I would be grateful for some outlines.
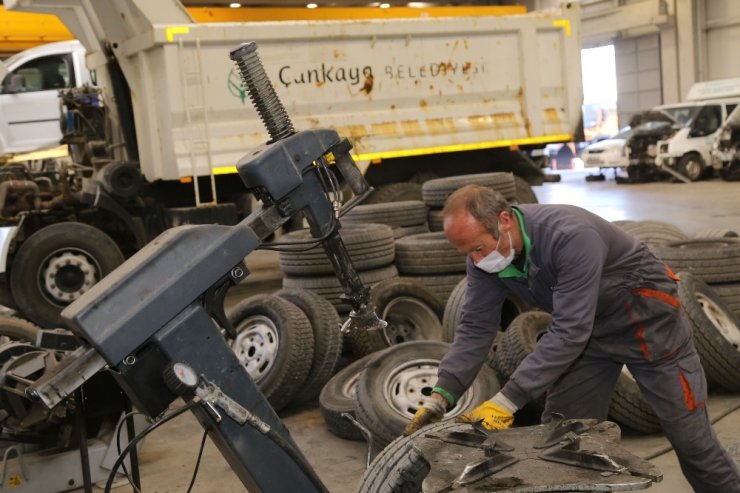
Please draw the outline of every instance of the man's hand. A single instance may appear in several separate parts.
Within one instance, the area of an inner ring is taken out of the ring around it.
[[[469,412],[457,417],[455,421],[470,423],[480,422],[487,430],[497,430],[510,428],[514,420],[513,414],[518,408],[500,392],[491,399],[484,402]]]
[[[446,412],[447,404],[447,400],[439,394],[433,392],[430,397],[425,400],[424,405],[419,408],[405,429],[403,435],[408,436],[417,431],[426,425],[440,421]]]

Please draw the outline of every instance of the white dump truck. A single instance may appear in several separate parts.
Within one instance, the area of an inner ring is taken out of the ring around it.
[[[461,174],[510,170],[531,184],[541,184],[544,173],[520,151],[572,139],[579,127],[582,98],[578,2],[569,2],[557,10],[519,15],[397,19],[231,23],[196,23],[177,0],[96,2],[82,0],[5,0],[6,9],[56,14],[86,50],[87,69],[94,72],[97,84],[61,90],[63,137],[74,163],[53,169],[9,168],[0,181],[0,207],[2,217],[0,270],[10,282],[12,297],[26,316],[45,327],[57,324],[59,311],[165,228],[184,223],[233,223],[246,213],[250,202],[234,166],[245,153],[269,139],[228,54],[245,41],[256,41],[263,64],[296,129],[332,128],[351,141],[354,155],[372,186]]]

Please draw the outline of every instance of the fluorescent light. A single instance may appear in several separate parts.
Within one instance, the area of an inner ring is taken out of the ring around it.
[[[306,6],[306,8],[310,9],[314,9],[318,7],[318,4],[314,3],[308,3]]]
[[[231,8],[240,8],[241,6],[241,4],[239,3],[230,3],[229,6]]]
[[[382,9],[386,9],[390,7],[391,5],[388,3],[380,3],[379,7]]]

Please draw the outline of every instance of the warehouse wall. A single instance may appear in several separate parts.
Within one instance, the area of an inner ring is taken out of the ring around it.
[[[740,0],[581,0],[583,14],[582,19],[583,47],[590,47],[614,43],[618,59],[617,64],[618,87],[620,98],[620,116],[645,103],[670,103],[684,100],[693,82],[709,80],[740,77],[740,58],[732,55],[740,40]],[[527,7],[536,10],[558,7],[560,0],[528,0]]]

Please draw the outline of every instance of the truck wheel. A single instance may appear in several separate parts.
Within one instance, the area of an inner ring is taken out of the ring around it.
[[[608,414],[611,419],[636,431],[647,434],[657,433],[662,429],[659,419],[652,408],[646,400],[633,376],[625,366],[622,370],[614,389]]]
[[[469,184],[475,184],[491,188],[498,191],[508,200],[516,199],[516,187],[513,174],[506,172],[495,172],[493,173],[485,173],[466,175],[461,175],[435,179],[427,181],[422,185],[423,199],[426,204],[431,207],[443,207],[446,200],[453,192],[462,187]]]
[[[314,342],[310,321],[300,309],[285,299],[272,295],[255,295],[241,301],[228,312],[228,319],[237,331],[236,339],[228,341],[235,354],[276,412],[289,404],[306,380],[311,366],[314,352]]]
[[[319,406],[328,430],[334,435],[344,439],[361,441],[365,439],[360,429],[342,415],[347,414],[356,420],[356,401],[355,396],[357,383],[360,373],[372,361],[383,353],[377,352],[365,356],[349,364],[334,375],[323,387],[319,396]]]
[[[22,313],[34,322],[44,328],[63,327],[64,323],[60,315],[63,308],[78,298],[92,286],[125,261],[123,255],[114,240],[98,229],[87,224],[75,222],[65,222],[51,225],[38,230],[22,243],[13,260],[10,277],[14,297]]]
[[[552,320],[551,314],[540,311],[529,311],[523,313],[515,318],[504,332],[494,360],[494,366],[507,381],[525,357],[533,351],[537,341],[546,331]]]
[[[514,178],[516,190],[515,199],[518,204],[534,204],[538,203],[538,199],[531,187],[527,181],[520,177],[515,175]]]
[[[318,395],[324,385],[334,373],[342,351],[343,337],[340,331],[340,320],[336,310],[331,303],[318,295],[309,291],[300,289],[283,289],[274,294],[291,302],[304,312],[312,326],[314,339],[314,354],[309,374],[302,388],[295,396],[295,402],[300,403],[312,400]]]
[[[446,304],[452,292],[461,279],[465,278],[465,273],[453,273],[455,274],[425,275],[418,275],[414,276],[406,275],[401,275],[400,278],[412,280],[423,285],[436,294],[443,303]]]
[[[691,153],[683,156],[677,163],[677,170],[691,181],[698,181],[703,177],[706,171],[706,167],[703,159],[697,154]]]
[[[423,225],[427,224],[427,206],[421,201],[399,201],[398,202],[371,204],[362,204],[356,206],[344,215],[341,219],[342,224],[357,224],[378,223],[387,225],[396,228]]]
[[[0,344],[13,341],[27,342],[35,345],[38,332],[40,328],[28,321],[16,317],[8,316],[2,316],[0,319]]]
[[[675,272],[684,271],[692,274],[706,282],[713,283],[723,283],[740,282],[740,238],[707,238],[672,242],[658,247],[653,248],[655,255],[669,266]]]
[[[417,183],[407,182],[398,182],[379,186],[364,200],[363,204],[372,204],[413,200],[422,200],[422,185]]]
[[[356,395],[358,420],[372,432],[374,443],[384,445],[388,444],[402,433],[405,427],[422,404],[425,396],[429,396],[436,380],[439,363],[451,346],[447,343],[436,341],[414,341],[391,347],[367,365],[360,375],[357,385]],[[500,384],[491,369],[484,365],[471,386],[445,415],[446,418],[452,418],[471,409],[492,396],[500,389]]]
[[[712,288],[696,277],[683,271],[679,276],[681,280],[678,284],[678,291],[682,307],[690,320],[694,329],[693,333],[695,345],[708,379],[726,390],[735,392],[740,390],[740,319],[733,314],[727,305]]]
[[[711,284],[710,286],[724,301],[736,316],[740,317],[740,283],[723,283],[721,284]]]
[[[441,341],[442,337],[442,328],[441,321],[444,310],[444,306],[440,299],[431,291],[423,285],[410,279],[394,278],[379,283],[371,289],[370,302],[376,307],[376,312],[380,318],[388,323],[381,338],[373,338],[365,331],[355,331],[349,334],[349,340],[353,353],[358,356],[363,356],[390,346],[410,341],[429,340]]]
[[[688,239],[687,235],[676,226],[668,222],[647,220],[645,221],[634,221],[617,224],[617,226],[625,232],[644,243],[650,247],[660,246],[675,241],[682,241]]]
[[[448,241],[443,232],[432,232],[408,236],[395,241],[396,264],[401,274],[440,274],[457,273],[464,274],[466,270],[466,255],[458,251],[456,247]]]

